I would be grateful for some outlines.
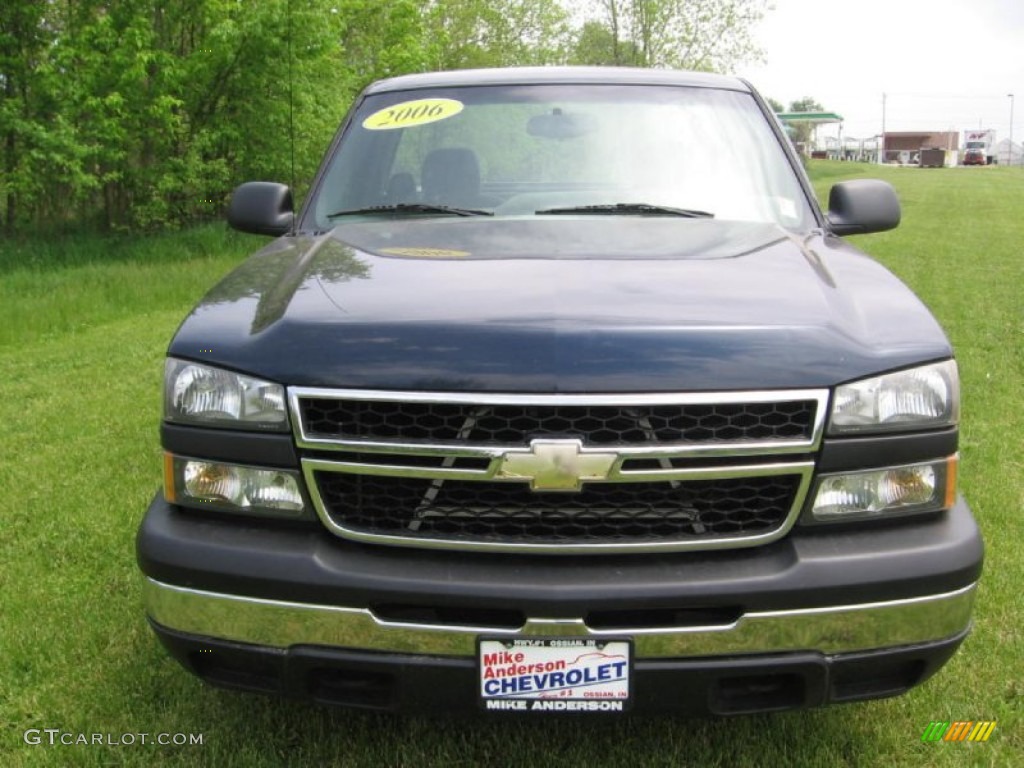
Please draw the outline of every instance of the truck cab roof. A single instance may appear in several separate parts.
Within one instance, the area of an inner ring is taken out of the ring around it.
[[[375,82],[365,90],[366,95],[378,93],[426,88],[478,85],[546,84],[612,84],[669,85],[716,88],[748,92],[752,90],[748,83],[738,78],[716,74],[667,70],[651,70],[622,67],[524,67],[500,69],[473,69],[406,75]]]

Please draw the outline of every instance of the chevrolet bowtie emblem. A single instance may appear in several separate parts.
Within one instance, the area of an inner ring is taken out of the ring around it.
[[[582,441],[576,440],[536,439],[531,441],[529,451],[510,451],[504,455],[496,477],[506,479],[528,479],[532,491],[579,491],[583,481],[606,480],[619,457],[616,453],[599,453],[583,452]]]

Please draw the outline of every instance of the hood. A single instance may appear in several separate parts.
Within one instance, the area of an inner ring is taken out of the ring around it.
[[[291,385],[451,391],[563,392],[691,391],[819,387],[951,355],[950,344],[926,308],[887,270],[839,240],[816,233],[801,240],[774,225],[662,217],[550,217],[514,219],[422,218],[345,224],[324,235],[281,238],[229,274],[188,316],[172,343],[168,354],[217,364]]]

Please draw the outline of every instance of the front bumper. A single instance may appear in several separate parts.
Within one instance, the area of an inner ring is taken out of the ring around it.
[[[962,500],[947,513],[921,521],[848,532],[803,532],[754,550],[633,557],[565,558],[498,557],[369,547],[340,540],[321,529],[277,529],[186,515],[157,496],[139,532],[138,545],[147,612],[160,638],[186,667],[214,684],[297,695],[349,706],[416,711],[475,706],[475,643],[479,635],[631,637],[634,647],[637,709],[721,713],[761,711],[896,694],[922,682],[944,663],[967,633],[983,553],[977,527]]]
[[[966,630],[945,640],[867,652],[830,655],[810,652],[667,659],[637,658],[632,669],[634,712],[692,715],[729,715],[784,710],[897,695],[930,677],[949,659],[967,634]],[[296,697],[323,704],[381,711],[413,713],[464,713],[478,711],[479,676],[473,658],[383,653],[301,644],[285,649],[235,643],[177,632],[153,623],[153,627],[162,643],[186,668],[214,686]],[[582,712],[601,714],[599,701]]]

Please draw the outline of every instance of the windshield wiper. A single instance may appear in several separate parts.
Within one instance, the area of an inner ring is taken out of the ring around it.
[[[414,213],[434,213],[461,216],[494,216],[493,212],[484,210],[454,207],[445,205],[421,203],[402,203],[390,205],[379,205],[347,210],[338,211],[327,215],[328,220],[349,215],[369,214]]]
[[[699,210],[678,208],[644,203],[618,203],[614,204],[592,205],[569,207],[559,207],[534,211],[538,215],[555,214],[553,215],[566,214],[641,215],[660,215],[693,218],[713,218],[714,214],[710,212]]]

